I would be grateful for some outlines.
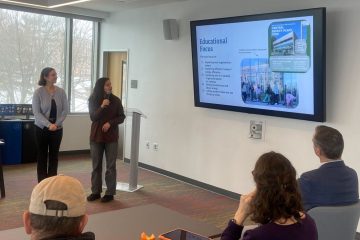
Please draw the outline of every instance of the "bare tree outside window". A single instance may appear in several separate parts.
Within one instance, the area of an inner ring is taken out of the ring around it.
[[[88,112],[88,99],[91,93],[92,66],[93,52],[94,24],[90,21],[74,19],[73,22],[73,40],[72,63],[72,74],[71,97],[70,108],[72,112]]]
[[[46,67],[52,67],[56,69],[58,74],[58,86],[64,88],[66,83],[66,92],[70,91],[70,111],[78,113],[88,111],[88,99],[91,93],[93,72],[94,48],[94,22],[85,20],[75,19],[71,19],[73,28],[71,43],[72,43],[71,79],[65,79],[66,73],[66,50],[67,42],[66,37],[67,27],[66,20],[68,18],[41,14],[4,9],[0,9],[0,104],[27,104],[31,103],[33,94],[38,85],[37,85],[41,70]]]
[[[14,103],[18,104],[25,103],[31,103],[34,90],[38,87],[37,84],[41,70],[45,67],[52,67],[56,69],[58,73],[58,86],[63,87],[64,82],[65,52],[65,35],[66,23],[65,18],[10,10],[0,9],[0,83],[0,103]]]

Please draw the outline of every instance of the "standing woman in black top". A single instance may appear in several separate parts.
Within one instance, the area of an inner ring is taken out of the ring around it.
[[[105,152],[106,162],[105,182],[107,187],[105,194],[101,199],[101,202],[108,202],[113,200],[116,193],[116,162],[118,147],[119,130],[118,125],[124,122],[125,116],[123,107],[120,99],[116,96],[112,94],[112,88],[110,78],[99,78],[96,83],[92,94],[89,99],[89,112],[92,123],[90,134],[90,146],[93,168],[91,176],[91,189],[92,193],[87,198],[88,201],[95,201],[101,197],[102,187],[102,167],[103,155]]]
[[[32,106],[35,119],[35,134],[37,146],[37,172],[38,182],[48,177],[57,175],[58,161],[58,155],[63,133],[62,125],[69,111],[69,106],[66,94],[64,90],[54,85],[57,83],[57,74],[54,68],[47,67],[42,70],[39,82],[40,87],[34,92]]]

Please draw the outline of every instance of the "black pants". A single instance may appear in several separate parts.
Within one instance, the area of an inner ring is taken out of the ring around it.
[[[35,134],[37,146],[37,172],[38,182],[48,177],[57,175],[58,161],[58,155],[61,142],[63,134],[63,130],[61,129],[54,131],[50,131],[46,128],[42,129],[36,126],[35,130]]]

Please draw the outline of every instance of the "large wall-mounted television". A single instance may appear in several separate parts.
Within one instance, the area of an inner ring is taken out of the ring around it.
[[[326,40],[326,9],[322,8],[310,9],[280,12],[216,19],[190,21],[191,28],[195,106],[209,108],[283,117],[322,122],[325,122],[326,96],[325,80],[326,74]]]

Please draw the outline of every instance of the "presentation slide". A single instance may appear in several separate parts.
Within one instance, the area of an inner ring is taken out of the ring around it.
[[[229,23],[196,26],[197,66],[200,102],[204,103],[288,112],[314,115],[314,84],[313,53],[313,16],[304,16],[289,18]]]

